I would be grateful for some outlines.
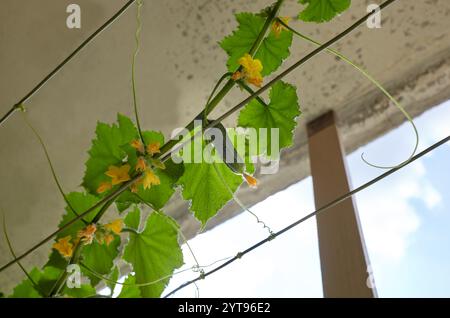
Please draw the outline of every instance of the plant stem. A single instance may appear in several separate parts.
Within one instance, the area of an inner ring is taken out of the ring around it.
[[[135,49],[132,60],[132,85],[133,101],[135,117],[139,135],[145,150],[145,141],[142,132],[138,112],[138,103],[136,90],[135,71],[135,64],[137,56],[139,52],[140,44],[141,21],[141,9],[143,4],[141,0],[137,0],[137,13],[136,17],[137,23],[137,27],[135,35]]]

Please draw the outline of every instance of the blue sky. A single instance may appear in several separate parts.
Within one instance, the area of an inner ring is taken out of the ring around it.
[[[356,200],[379,297],[450,297],[450,230],[449,164],[450,145],[446,144],[425,157],[356,196]],[[198,283],[200,297],[322,297],[321,278],[315,219],[311,219],[266,245],[245,256],[234,264]],[[190,243],[201,265],[209,264],[219,259],[232,256],[268,235],[249,213],[243,213],[220,226],[196,237]],[[352,184],[355,188],[383,172],[362,162],[360,155],[364,151],[368,160],[376,164],[393,165],[407,158],[413,146],[414,136],[410,125],[407,123],[347,156],[348,166]],[[311,177],[300,182],[254,206],[252,210],[276,231],[314,210]],[[450,134],[450,101],[429,111],[414,120],[421,135],[419,151]],[[167,290],[171,290],[197,274],[187,272],[173,277]],[[196,297],[196,287],[189,287],[176,294],[176,297]],[[184,248],[186,269],[194,264],[188,250]]]

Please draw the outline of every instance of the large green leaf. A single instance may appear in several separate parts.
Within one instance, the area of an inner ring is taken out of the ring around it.
[[[267,106],[262,104],[255,99],[251,102],[240,112],[238,120],[238,125],[245,128],[250,127],[257,129],[258,136],[261,136],[259,128],[267,128],[267,147],[259,149],[260,154],[265,153],[270,157],[272,154],[272,137],[271,128],[279,128],[279,149],[291,146],[293,142],[293,132],[296,126],[296,117],[300,115],[297,93],[295,87],[289,84],[280,81],[273,86],[270,92],[270,102]]]
[[[185,167],[185,172],[178,182],[183,188],[183,198],[186,200],[191,200],[190,210],[194,213],[195,216],[204,226],[211,217],[215,216],[220,209],[232,198],[230,191],[235,192],[242,182],[242,177],[232,172],[213,151],[211,160],[203,160],[199,163],[184,163]]]
[[[226,51],[229,56],[227,65],[230,72],[236,71],[239,66],[238,60],[243,56],[250,51],[264,25],[266,19],[262,16],[250,13],[237,13],[236,18],[239,25],[237,30],[233,32],[230,36],[224,38],[219,45]],[[273,31],[270,31],[269,35],[263,40],[254,57],[261,60],[263,66],[262,75],[265,76],[275,71],[290,54],[289,49],[292,42],[292,33],[284,30],[279,36],[275,35]]]
[[[133,123],[128,117],[118,114],[118,125],[116,124],[109,125],[104,123],[98,122],[96,130],[96,139],[92,140],[92,145],[89,151],[89,158],[86,164],[86,169],[82,184],[85,189],[91,193],[95,193],[100,183],[109,180],[105,173],[110,165],[120,165],[127,154],[123,147],[127,145],[138,136],[137,131]]]
[[[299,0],[299,3],[308,5],[299,15],[299,19],[308,22],[317,22],[319,23],[329,21],[337,15],[348,9],[351,3],[351,0]]]
[[[136,283],[140,284],[153,282],[161,280],[153,284],[140,287],[141,293],[143,297],[159,297],[170,280],[168,276],[172,275],[175,269],[183,265],[183,255],[180,247],[178,243],[178,226],[173,219],[160,213],[154,212],[148,217],[143,231],[138,234],[130,233],[129,243],[126,245],[123,258],[132,264],[136,279]],[[131,222],[127,219],[127,226],[136,223],[137,215],[134,215]]]
[[[103,244],[99,244],[95,239],[91,244],[83,246],[82,253],[83,263],[92,270],[102,275],[109,274],[113,266],[113,260],[117,257],[119,252],[118,248],[120,244],[120,238],[117,236],[109,245]],[[66,196],[71,205],[78,214],[83,212],[95,204],[99,199],[91,194],[72,192]],[[77,235],[77,232],[86,226],[80,219],[68,228],[59,233],[56,239],[70,235],[75,239]],[[63,269],[67,266],[67,261],[63,259],[57,251],[53,250],[47,266],[52,266]],[[60,227],[68,223],[76,217],[72,210],[66,207],[66,213],[59,225]],[[100,281],[98,277],[94,275],[89,271],[83,269],[83,273],[88,276],[94,286]],[[94,210],[83,219],[90,223],[100,208]]]

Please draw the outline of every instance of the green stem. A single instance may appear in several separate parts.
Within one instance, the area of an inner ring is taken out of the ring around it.
[[[135,118],[140,138],[143,144],[145,150],[145,141],[142,132],[138,112],[138,103],[136,90],[135,71],[135,64],[137,56],[139,52],[140,44],[141,21],[141,9],[143,4],[142,0],[138,0],[136,4],[137,4],[137,13],[136,17],[137,23],[137,27],[135,35],[135,41],[136,45],[132,60],[132,87],[133,99]]]
[[[402,105],[395,98],[372,76],[363,68],[352,61],[341,53],[331,48],[327,48],[326,51],[338,57],[353,67],[362,74],[384,94],[402,113],[406,118],[413,128],[415,135],[415,145],[413,150],[409,158],[398,165],[394,166],[381,166],[372,164],[367,161],[364,157],[364,152],[361,156],[362,160],[367,164],[373,167],[383,169],[391,169],[405,164],[413,158],[417,151],[419,143],[419,135],[418,130],[412,118]],[[292,28],[281,19],[277,18],[277,21],[287,29],[292,32],[299,37],[315,45],[320,47],[322,44]]]
[[[203,118],[206,118],[207,116],[207,115],[206,111],[211,100],[219,87],[224,80],[232,75],[234,73],[228,72],[227,72],[220,78],[214,87],[205,105],[204,109]]]
[[[254,95],[255,93],[255,91],[244,82],[245,81],[240,80],[236,83],[238,83],[240,87],[247,91],[250,95]],[[261,98],[263,97],[257,96],[255,99],[261,104],[267,107],[268,107],[268,104]]]

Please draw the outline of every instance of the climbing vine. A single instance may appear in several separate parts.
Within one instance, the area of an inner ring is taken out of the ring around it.
[[[108,286],[112,291],[117,284],[123,285],[119,297],[160,297],[171,278],[184,263],[180,242],[187,243],[176,221],[164,213],[164,208],[178,186],[181,190],[183,198],[190,202],[190,210],[203,227],[231,200],[235,200],[242,208],[253,214],[272,236],[272,231],[237,199],[235,193],[243,183],[253,187],[257,185],[252,156],[274,158],[273,131],[277,132],[276,153],[292,145],[297,117],[301,115],[297,87],[278,78],[265,85],[266,78],[281,68],[290,55],[290,50],[294,37],[305,40],[320,46],[320,44],[295,30],[288,24],[292,18],[278,15],[285,0],[280,0],[256,13],[236,13],[237,29],[219,43],[229,57],[223,72],[204,107],[193,121],[186,126],[189,138],[167,140],[163,134],[157,131],[141,129],[138,113],[138,95],[135,82],[135,69],[141,30],[141,7],[144,1],[138,0],[137,8],[136,46],[132,61],[132,81],[135,121],[119,113],[114,124],[98,122],[90,150],[82,183],[83,191],[65,194],[55,173],[45,144],[24,114],[24,118],[35,134],[45,151],[54,179],[67,206],[56,231],[21,255],[16,255],[4,220],[3,229],[13,260],[1,268],[1,272],[16,262],[27,277],[13,289],[12,297],[96,297],[99,286]],[[209,118],[210,114],[232,89],[240,89],[251,97],[240,111],[236,125],[246,129],[255,128],[257,141],[265,138],[269,140],[263,147],[260,142],[253,153],[248,146],[239,152],[220,121]],[[293,16],[303,21],[320,23],[328,21],[349,8],[351,0],[298,0],[300,12],[294,12]],[[42,268],[26,269],[19,261],[49,240],[53,240],[49,259]],[[197,135],[195,120],[200,121],[200,128],[216,127],[225,134],[223,143]],[[337,51],[327,50],[354,66],[376,85],[407,115],[401,106],[366,72]],[[196,154],[187,152],[197,144],[203,149],[209,147],[210,151],[202,161],[188,160]],[[70,266],[79,266],[83,280],[78,286],[71,286]],[[106,223],[102,217],[115,207],[120,212],[120,218]],[[203,269],[193,254],[196,264],[190,269],[202,273]],[[259,96],[262,91],[270,88],[268,102]],[[180,144],[185,144],[177,150],[182,160],[177,160],[171,155]],[[229,162],[223,159],[231,151],[232,158],[244,160]],[[133,270],[121,273],[123,263],[129,264]],[[142,212],[143,205],[153,211],[147,216]],[[270,129],[268,135],[261,136],[261,128]],[[124,282],[118,282],[125,275]]]

